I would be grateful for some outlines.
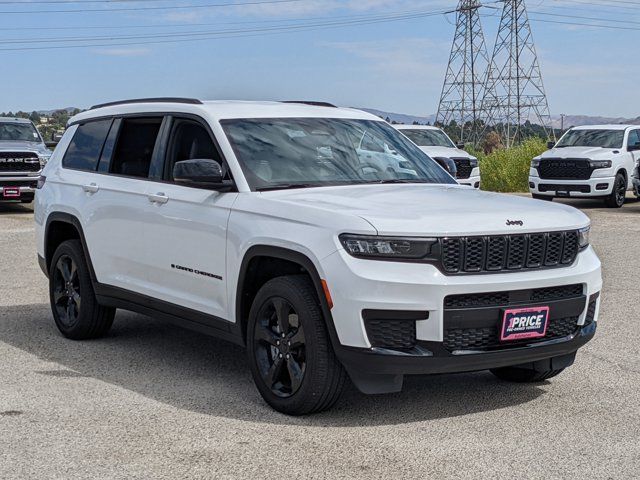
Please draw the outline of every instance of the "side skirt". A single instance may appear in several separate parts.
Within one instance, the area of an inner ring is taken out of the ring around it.
[[[240,346],[245,346],[240,327],[233,323],[215,316],[206,314],[187,308],[130,291],[117,287],[95,283],[94,288],[98,303],[102,305],[131,311],[159,319],[187,329],[229,341]]]

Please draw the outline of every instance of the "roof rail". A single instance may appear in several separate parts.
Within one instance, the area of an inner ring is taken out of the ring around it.
[[[282,101],[281,103],[294,104],[303,104],[307,105],[324,107],[337,108],[337,106],[327,102],[317,101],[303,101],[290,100],[286,101]]]
[[[194,104],[201,105],[202,103],[200,100],[191,98],[169,97],[160,97],[156,98],[149,98],[133,99],[117,101],[94,105],[89,109],[91,110],[99,108],[111,106],[131,104],[142,103],[173,103]]]

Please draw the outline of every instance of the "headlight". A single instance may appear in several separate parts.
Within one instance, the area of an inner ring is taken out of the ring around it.
[[[531,168],[538,168],[540,165],[540,159],[532,159],[531,164]]]
[[[432,247],[437,243],[437,239],[433,238],[413,238],[393,237],[367,236],[348,234],[342,234],[339,238],[343,246],[348,253],[354,257],[388,259],[420,260],[429,257],[432,252]]]
[[[478,167],[478,162],[477,158],[470,158],[470,165],[473,169],[474,168]]]
[[[591,168],[596,169],[607,168],[611,168],[612,164],[612,160],[590,160],[589,163],[591,167]]]
[[[39,154],[39,158],[41,167],[44,167],[49,160],[51,156],[51,154]]]
[[[582,229],[578,230],[578,238],[579,248],[582,249],[586,248],[589,244],[590,228],[590,226],[589,226]]]

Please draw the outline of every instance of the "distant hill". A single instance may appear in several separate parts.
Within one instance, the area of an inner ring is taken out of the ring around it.
[[[581,125],[616,124],[629,124],[640,125],[640,116],[633,118],[592,116],[580,115],[566,115],[564,119],[564,124],[565,128]],[[405,124],[412,124],[415,122],[422,124],[434,124],[436,115],[434,114],[423,116],[419,116],[390,112],[368,108],[360,108],[363,110],[378,116],[384,119],[389,118],[390,121]],[[561,115],[552,115],[552,124],[554,128],[560,128],[562,123]]]

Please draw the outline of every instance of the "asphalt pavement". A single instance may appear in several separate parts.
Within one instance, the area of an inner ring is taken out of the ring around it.
[[[486,372],[453,375],[406,377],[403,393],[383,396],[364,396],[350,386],[332,411],[309,417],[291,418],[272,411],[262,400],[252,382],[243,349],[136,314],[119,311],[109,336],[100,340],[75,342],[62,338],[54,326],[48,303],[47,281],[37,266],[32,211],[23,205],[0,205],[0,478],[128,478],[253,478],[276,479],[315,478],[546,478],[640,478],[640,338],[637,315],[640,263],[640,203],[633,200],[621,210],[604,209],[599,201],[563,201],[584,210],[593,220],[592,243],[603,261],[605,282],[597,337],[579,352],[576,364],[554,380],[535,385],[505,384]]]

